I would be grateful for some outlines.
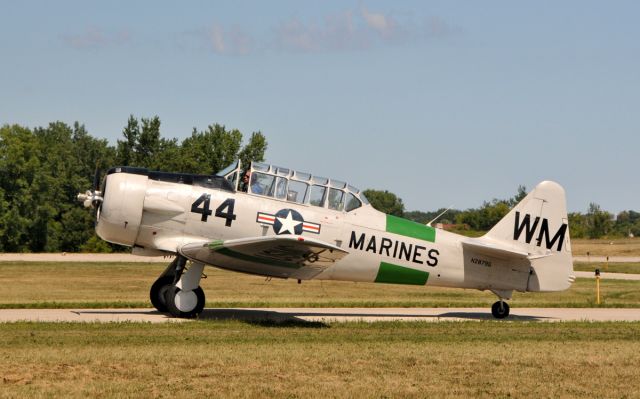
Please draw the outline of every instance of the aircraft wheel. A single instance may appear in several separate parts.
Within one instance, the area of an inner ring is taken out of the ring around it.
[[[174,276],[165,275],[157,279],[151,287],[150,292],[150,300],[153,306],[160,312],[167,312],[168,310],[165,298],[165,294],[169,287],[172,286],[174,280]]]
[[[495,318],[500,319],[506,318],[509,314],[510,309],[508,304],[506,302],[502,301],[496,301],[492,306],[492,314]]]
[[[169,313],[174,317],[191,318],[201,313],[204,308],[205,302],[205,295],[201,287],[198,286],[197,288],[191,291],[183,291],[179,288],[171,285],[165,294],[166,305]]]

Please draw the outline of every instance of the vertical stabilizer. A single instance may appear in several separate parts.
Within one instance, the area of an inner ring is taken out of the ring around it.
[[[527,291],[560,291],[568,288],[574,280],[572,258],[564,189],[557,183],[550,181],[544,181],[539,184],[480,240],[502,247],[508,247],[516,251],[526,252],[531,263],[532,272],[527,287]]]

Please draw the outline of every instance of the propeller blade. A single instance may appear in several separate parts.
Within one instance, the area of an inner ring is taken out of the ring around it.
[[[96,165],[96,167],[94,177],[93,184],[92,188],[94,192],[98,191],[100,187],[100,170],[98,167],[98,165]]]

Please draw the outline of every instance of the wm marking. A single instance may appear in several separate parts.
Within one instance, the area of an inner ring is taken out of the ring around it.
[[[537,229],[540,230],[536,239],[536,245],[541,248],[544,238],[544,243],[547,249],[552,249],[557,242],[557,251],[561,251],[568,225],[564,222],[552,238],[549,231],[549,226],[548,219],[543,218],[541,223],[540,217],[536,217],[532,225],[531,220],[531,214],[526,214],[523,218],[521,223],[520,218],[520,212],[516,211],[513,239],[517,241],[524,231],[525,235],[525,240],[527,244],[531,243]]]

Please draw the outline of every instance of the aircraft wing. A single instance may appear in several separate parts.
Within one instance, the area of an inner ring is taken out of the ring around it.
[[[485,241],[477,240],[462,241],[462,246],[472,251],[489,256],[505,259],[529,259],[529,253],[524,251],[515,250],[504,246]]]
[[[181,254],[190,260],[207,264],[226,269],[260,275],[284,278],[311,279],[346,256],[348,252],[334,245],[313,239],[294,235],[281,235],[277,236],[267,236],[229,240],[218,240],[207,243],[197,242],[183,245],[179,250]]]

